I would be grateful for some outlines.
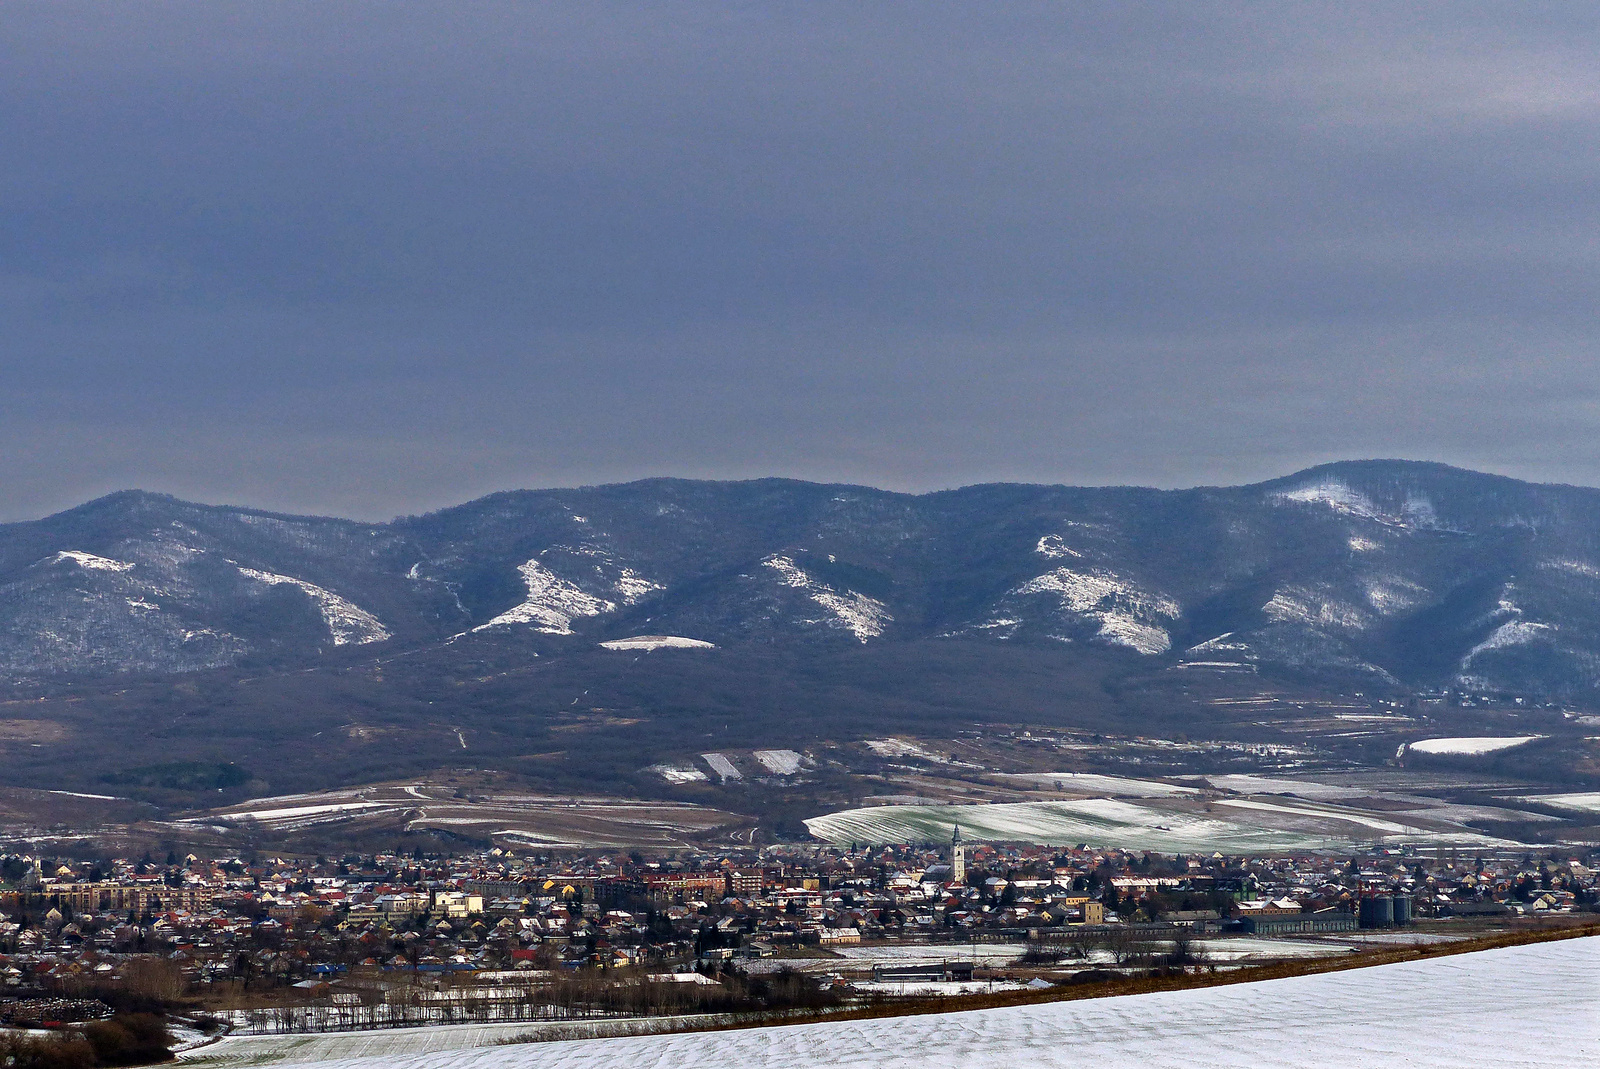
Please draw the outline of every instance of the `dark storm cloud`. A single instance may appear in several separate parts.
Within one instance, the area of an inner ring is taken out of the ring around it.
[[[126,484],[291,509],[380,516],[452,502],[492,489],[669,474],[847,479],[911,489],[997,478],[1174,485],[1265,477],[1328,458],[1371,455],[1433,457],[1528,477],[1600,483],[1595,332],[1600,83],[1597,27],[1570,6],[834,5],[48,5],[10,4],[0,25],[0,515],[21,518]]]

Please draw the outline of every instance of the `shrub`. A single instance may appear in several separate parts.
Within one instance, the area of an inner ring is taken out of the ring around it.
[[[78,1035],[62,1034],[40,1037],[16,1033],[0,1032],[0,1065],[10,1069],[94,1069],[96,1062],[95,1052],[89,1043]]]
[[[171,1059],[172,1038],[161,1018],[148,1014],[122,1014],[105,1021],[94,1022],[84,1028],[84,1036],[93,1052],[99,1066],[120,1066],[145,1065]]]

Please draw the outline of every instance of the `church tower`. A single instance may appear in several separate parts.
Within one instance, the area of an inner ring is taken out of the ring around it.
[[[964,845],[960,837],[959,824],[955,824],[951,847],[951,881],[958,884],[964,884],[966,879],[965,854]]]

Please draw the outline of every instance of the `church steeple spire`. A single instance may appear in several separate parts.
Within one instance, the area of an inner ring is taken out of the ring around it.
[[[955,823],[951,844],[951,876],[952,882],[959,884],[965,883],[966,876],[965,865],[965,850],[960,834],[959,823]]]

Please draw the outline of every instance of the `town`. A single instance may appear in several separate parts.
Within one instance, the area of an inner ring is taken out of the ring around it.
[[[920,997],[958,998],[1165,974],[1224,971],[1462,939],[1523,926],[1585,923],[1600,905],[1597,853],[1387,849],[1356,856],[1192,856],[962,842],[958,830],[952,843],[849,848],[791,844],[738,852],[556,854],[495,849],[456,856],[412,852],[331,858],[151,856],[84,861],[15,853],[0,859],[0,1022],[18,1026],[93,1020],[131,1011],[163,1014],[192,1037],[334,1031],[458,1022],[553,1022],[710,1012],[780,1013]]]

